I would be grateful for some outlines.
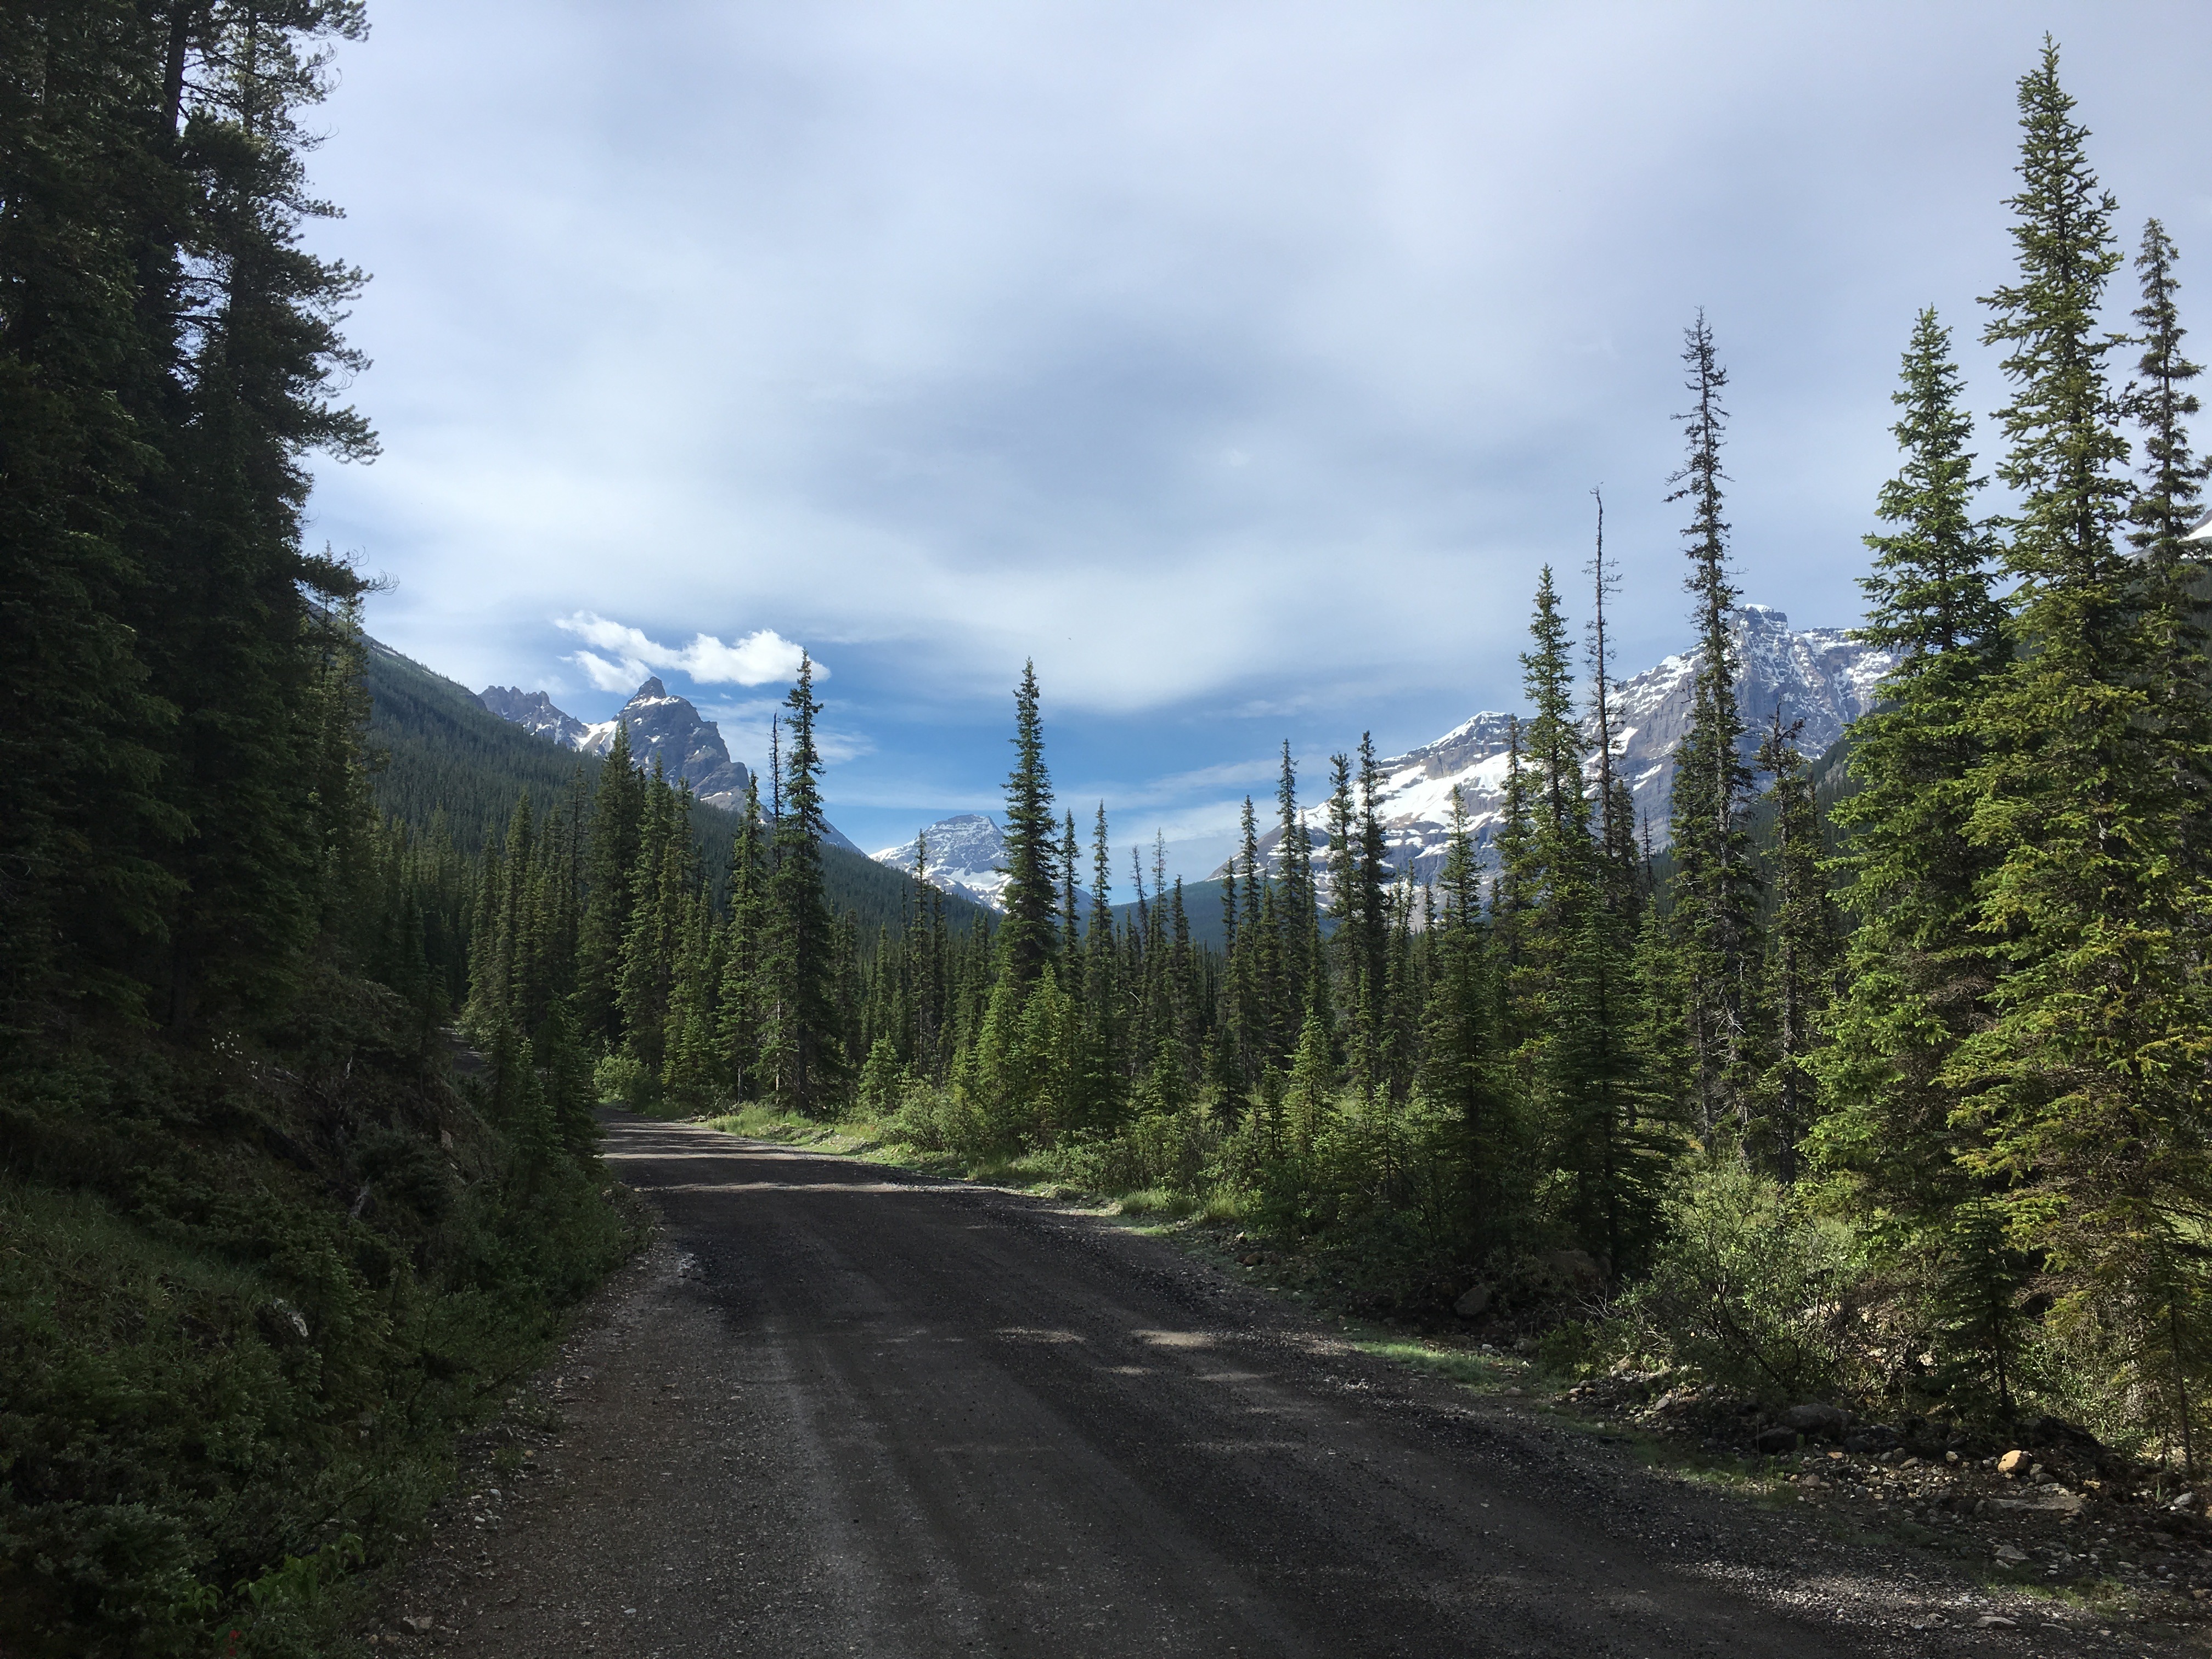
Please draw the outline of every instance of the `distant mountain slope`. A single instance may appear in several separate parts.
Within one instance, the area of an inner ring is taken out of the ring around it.
[[[1856,643],[1839,629],[1792,630],[1784,614],[1768,606],[1744,606],[1731,614],[1730,630],[1741,670],[1739,700],[1748,727],[1742,749],[1747,759],[1778,703],[1786,720],[1804,720],[1799,746],[1807,755],[1823,754],[1840,740],[1849,723],[1872,706],[1875,685],[1894,660],[1892,654]],[[1485,866],[1495,866],[1493,840],[1502,823],[1509,746],[1509,716],[1486,711],[1428,744],[1379,763],[1385,781],[1378,801],[1395,869],[1411,863],[1416,881],[1432,881],[1441,871],[1455,792],[1464,804]],[[1623,683],[1615,702],[1615,767],[1631,785],[1638,812],[1649,822],[1655,842],[1663,846],[1673,778],[1672,752],[1688,723],[1696,669],[1693,657],[1679,653]],[[1317,848],[1326,847],[1326,804],[1315,802],[1304,813]],[[1279,829],[1267,832],[1261,848],[1273,866]]]
[[[371,639],[363,683],[371,697],[370,742],[385,757],[372,786],[380,810],[422,829],[442,809],[457,847],[471,857],[504,830],[517,796],[526,787],[540,808],[556,799],[580,769],[594,783],[603,762],[599,755],[579,752],[495,714],[469,690]],[[825,883],[832,911],[855,913],[863,929],[896,924],[916,889],[904,873],[878,865],[846,842],[823,847]],[[732,813],[696,801],[691,820],[718,891],[738,822]],[[950,917],[964,927],[977,910],[963,896],[951,895]]]
[[[916,870],[918,855],[927,857],[927,878],[935,885],[998,911],[1003,908],[1002,894],[1007,878],[1000,867],[1006,860],[1006,844],[1003,830],[988,814],[968,813],[946,817],[924,828],[917,840],[879,850],[872,855],[876,862],[911,874]]]
[[[933,885],[1003,914],[1006,844],[1004,831],[989,814],[969,813],[951,816],[925,827],[918,838],[926,838],[927,878]],[[872,854],[874,861],[913,875],[923,849],[911,841]],[[1078,905],[1086,911],[1091,900],[1087,888],[1077,888]]]
[[[541,806],[556,798],[580,768],[595,780],[599,762],[564,750],[491,713],[465,688],[373,640],[368,641],[364,683],[371,698],[370,741],[385,757],[372,782],[379,808],[404,822],[423,827],[442,809],[458,848],[471,855],[505,827],[518,794],[526,788]]]

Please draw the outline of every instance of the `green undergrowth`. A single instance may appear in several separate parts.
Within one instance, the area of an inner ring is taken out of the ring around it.
[[[845,1156],[863,1155],[877,1152],[884,1143],[880,1129],[872,1123],[848,1121],[827,1124],[756,1103],[746,1103],[733,1112],[701,1120],[709,1127],[723,1133]]]
[[[444,1045],[381,989],[332,974],[292,1027],[187,1047],[142,1033],[109,1032],[37,1073],[13,1073],[0,1099],[0,1652],[16,1659],[307,1655],[336,1650],[363,1570],[404,1557],[452,1480],[456,1437],[491,1416],[549,1349],[564,1313],[638,1242],[638,1226],[597,1163],[550,1146],[535,1122],[501,1123],[483,1089],[447,1076]]]

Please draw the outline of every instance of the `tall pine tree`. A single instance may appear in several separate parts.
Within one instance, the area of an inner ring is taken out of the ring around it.
[[[2212,917],[2204,872],[2187,855],[2196,803],[2185,781],[2202,768],[2203,684],[2161,681],[2155,563],[2133,558],[2123,538],[2131,494],[2107,360],[2121,341],[2099,326],[2108,282],[2123,261],[2112,231],[2115,204],[2092,170],[2051,43],[2021,83],[2021,188],[2011,199],[2019,277],[1990,295],[1986,342],[2002,347],[2013,398],[2000,415],[2009,447],[1998,474],[2018,496],[2006,557],[2014,657],[1972,718],[1983,755],[1974,771],[1970,840],[1989,857],[1975,927],[1998,954],[1990,1019],[1956,1047],[1943,1073],[1979,1135],[1968,1167],[1998,1183],[2010,1237],[2037,1255],[2063,1320],[2141,1366],[2141,1386],[2187,1398],[2204,1364],[2206,1289],[2197,1221],[2212,1206],[2212,1152],[2205,1140],[2212,1033],[2199,945]],[[2145,1365],[2157,1350],[2179,1346],[2187,1356]]]
[[[1942,1285],[1936,1316],[1954,1333],[1942,1346],[1952,1380],[2002,1400],[2021,1326],[2006,1316],[2025,1265],[1984,1204],[1994,1184],[1960,1161],[1974,1139],[1954,1115],[1960,1098],[1942,1073],[1956,1045],[1984,1020],[1996,966],[1989,943],[1970,931],[1990,854],[1969,836],[1977,769],[1985,754],[1977,711],[2009,655],[1991,570],[1999,544],[1973,511],[1978,477],[1949,333],[1931,307],[1919,314],[1903,358],[1895,426],[1901,469],[1881,489],[1875,513],[1887,528],[1866,537],[1875,569],[1860,581],[1868,605],[1858,640],[1898,655],[1875,708],[1854,723],[1850,770],[1856,787],[1832,811],[1844,847],[1833,862],[1839,903],[1852,920],[1841,994],[1826,1023],[1832,1042],[1812,1057],[1826,1111],[1814,1130],[1813,1152],[1826,1172],[1842,1178],[1887,1259]]]
[[[1004,915],[999,929],[1000,950],[1017,987],[1027,987],[1057,953],[1054,921],[1060,900],[1055,874],[1055,825],[1049,774],[1045,761],[1034,662],[1027,662],[1016,692],[1016,763],[1006,782]]]
[[[1720,398],[1729,381],[1702,310],[1686,332],[1683,355],[1693,406],[1682,417],[1688,453],[1668,500],[1689,501],[1692,520],[1683,532],[1692,570],[1685,584],[1695,599],[1692,619],[1698,632],[1691,721],[1677,749],[1669,828],[1676,863],[1672,889],[1674,928],[1686,1008],[1698,1127],[1707,1135],[1747,1112],[1756,1064],[1757,882],[1745,815],[1751,776],[1740,751],[1744,732],[1729,623],[1738,594],[1733,582],[1723,502],[1721,447],[1727,416]]]

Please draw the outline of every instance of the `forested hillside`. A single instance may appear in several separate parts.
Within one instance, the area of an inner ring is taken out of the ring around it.
[[[465,865],[428,830],[378,814],[371,789],[356,572],[301,540],[311,453],[368,459],[375,438],[337,392],[362,366],[336,329],[360,274],[302,250],[306,222],[331,213],[308,191],[302,163],[333,48],[362,32],[351,0],[309,0],[277,9],[219,3],[190,7],[64,3],[0,9],[0,1650],[16,1656],[281,1655],[319,1650],[338,1633],[350,1569],[404,1548],[447,1485],[455,1433],[485,1417],[629,1241],[599,1166],[588,1098],[561,1085],[526,1102],[512,1054],[484,1087],[453,1076],[441,968],[463,961],[465,937],[441,928],[465,886]],[[486,787],[417,744],[420,802],[450,781],[456,811],[478,812]]]
[[[461,859],[473,860],[504,832],[519,796],[527,792],[542,813],[571,791],[589,791],[599,777],[604,757],[575,753],[494,714],[465,687],[371,640],[365,640],[371,785],[377,810],[431,840],[447,840]],[[843,847],[825,842],[822,848],[825,902],[866,930],[896,924],[915,898],[912,880]],[[688,816],[709,887],[719,902],[726,897],[732,845],[739,828],[739,816],[693,800]],[[970,922],[977,908],[963,897],[945,896],[946,915],[957,924]]]

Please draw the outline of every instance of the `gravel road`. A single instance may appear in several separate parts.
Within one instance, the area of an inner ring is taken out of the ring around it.
[[[1621,1450],[1553,1425],[1525,1402],[1489,1400],[1362,1354],[1306,1312],[1097,1217],[1031,1198],[641,1119],[610,1123],[609,1166],[665,1215],[662,1241],[611,1285],[545,1380],[562,1426],[511,1445],[453,1508],[374,1638],[384,1649],[478,1656],[1000,1656],[1055,1659],[1132,1655],[1891,1656],[2143,1651],[2141,1640],[1968,1582],[1918,1552],[1845,1541],[1809,1513],[1763,1506],[1638,1468]]]

